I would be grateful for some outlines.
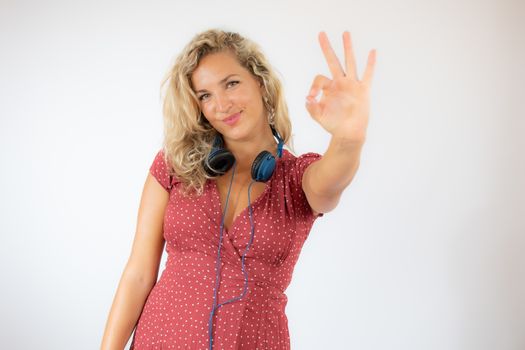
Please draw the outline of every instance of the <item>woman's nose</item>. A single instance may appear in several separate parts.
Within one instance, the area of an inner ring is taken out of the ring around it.
[[[217,111],[220,112],[229,112],[232,103],[230,98],[229,97],[226,93],[217,93],[216,98],[216,103]]]

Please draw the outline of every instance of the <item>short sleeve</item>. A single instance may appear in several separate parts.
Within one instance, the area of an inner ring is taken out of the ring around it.
[[[312,215],[313,211],[309,204],[302,188],[302,178],[306,169],[314,162],[321,159],[323,155],[313,152],[309,152],[299,156],[295,160],[295,165],[293,173],[294,181],[295,179],[296,186],[301,195],[303,201],[308,208],[308,212]],[[322,217],[325,213],[318,213],[320,214],[314,218]]]
[[[170,176],[169,169],[167,164],[164,158],[164,152],[161,148],[157,153],[150,167],[149,171],[151,174],[160,184],[166,191],[170,192],[172,184],[172,176]]]

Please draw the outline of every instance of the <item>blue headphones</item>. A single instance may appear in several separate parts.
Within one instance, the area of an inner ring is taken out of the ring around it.
[[[219,281],[220,269],[220,251],[222,244],[224,221],[224,217],[227,210],[229,197],[235,171],[236,163],[234,155],[228,150],[224,148],[224,142],[221,135],[217,134],[211,151],[208,157],[204,163],[204,170],[211,176],[218,176],[224,174],[233,166],[233,170],[228,191],[224,212],[222,216],[220,238],[216,268],[216,281],[214,291],[214,298],[209,320],[209,350],[213,348],[212,330],[213,320],[213,315],[220,306],[242,299],[246,293],[248,280],[248,276],[244,268],[244,264],[245,256],[249,249],[253,240],[254,230],[250,194],[250,188],[255,181],[262,182],[268,181],[271,177],[274,171],[276,164],[276,159],[271,153],[265,150],[259,153],[252,164],[251,171],[252,180],[248,188],[248,204],[250,216],[251,232],[251,237],[249,242],[242,257],[242,268],[245,278],[244,292],[239,296],[226,301],[216,306],[217,289]],[[284,142],[276,130],[271,125],[272,133],[278,141],[277,157],[281,158]]]
[[[208,157],[204,163],[204,170],[211,176],[217,176],[222,175],[228,171],[232,167],[235,162],[234,155],[229,150],[224,148],[224,142],[221,134],[217,134],[214,141],[212,149]],[[258,154],[253,163],[251,169],[251,175],[253,180],[260,182],[266,182],[271,178],[276,162],[275,157],[268,151],[264,150]],[[284,144],[284,142],[276,130],[271,126],[272,133],[277,138],[278,142],[277,156],[280,158],[282,155],[282,151]]]

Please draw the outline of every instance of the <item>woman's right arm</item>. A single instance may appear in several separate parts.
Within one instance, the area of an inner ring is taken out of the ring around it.
[[[101,345],[101,350],[124,350],[143,308],[146,299],[157,280],[160,262],[164,246],[163,227],[164,212],[170,195],[152,175],[148,173],[142,194],[138,214],[136,231],[131,253],[119,283],[107,321]]]

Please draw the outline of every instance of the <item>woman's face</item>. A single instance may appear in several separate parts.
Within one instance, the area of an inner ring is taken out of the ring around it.
[[[262,100],[263,86],[247,69],[240,65],[232,52],[223,52],[210,54],[202,58],[191,77],[193,88],[199,100],[200,107],[205,117],[213,127],[227,139],[238,140],[249,140],[261,132],[267,123],[267,113]],[[240,113],[236,120],[229,121],[228,117]]]

